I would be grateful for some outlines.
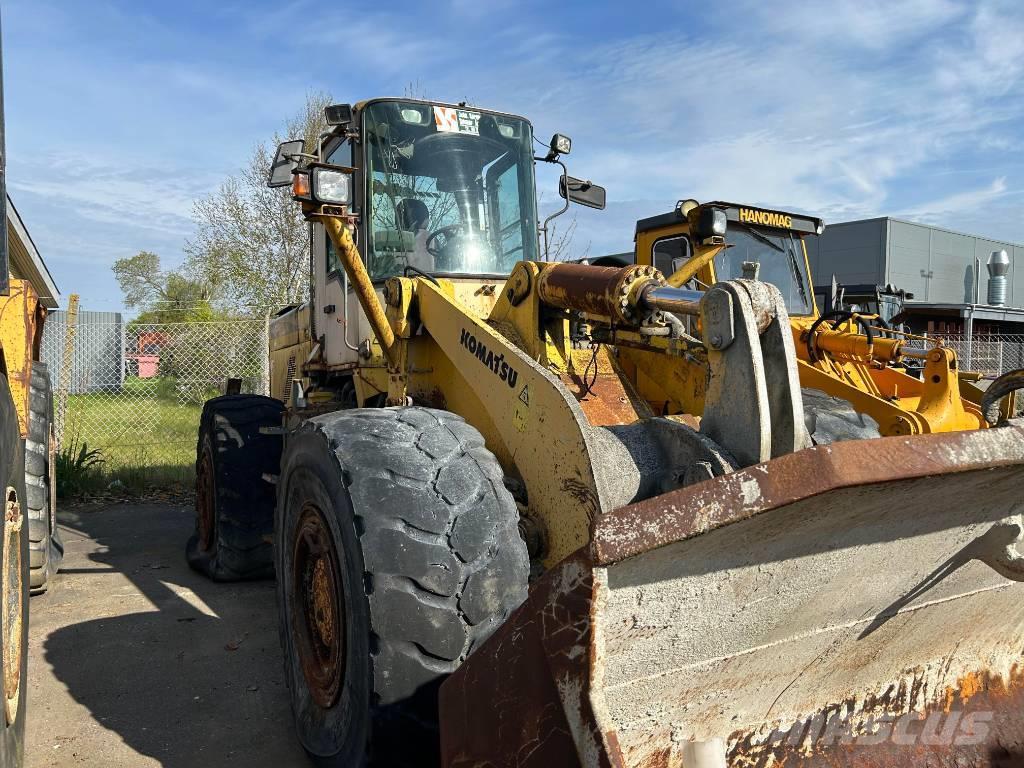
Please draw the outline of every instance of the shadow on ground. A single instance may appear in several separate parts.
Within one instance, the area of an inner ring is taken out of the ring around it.
[[[273,582],[216,585],[187,569],[183,547],[192,527],[192,511],[179,505],[119,504],[60,514],[69,553],[55,589],[32,602],[32,648],[40,647],[55,680],[49,680],[45,671],[31,674],[28,763],[31,768],[60,765],[192,768],[198,766],[297,767],[309,765],[293,733],[279,647]]]

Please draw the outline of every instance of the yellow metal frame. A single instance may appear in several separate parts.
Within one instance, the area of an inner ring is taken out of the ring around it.
[[[29,281],[11,278],[10,283],[10,294],[0,298],[0,349],[4,371],[7,376],[18,417],[19,431],[23,438],[27,436],[28,428],[30,387],[32,364],[38,355],[41,332],[46,315],[46,311]]]

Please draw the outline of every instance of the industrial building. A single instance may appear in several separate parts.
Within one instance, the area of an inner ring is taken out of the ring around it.
[[[974,334],[1024,334],[1024,246],[888,217],[829,224],[822,236],[807,238],[808,256],[819,299],[829,290],[832,277],[840,284],[848,286],[889,286],[913,294],[906,302],[902,320],[919,333],[961,334],[972,324]]]

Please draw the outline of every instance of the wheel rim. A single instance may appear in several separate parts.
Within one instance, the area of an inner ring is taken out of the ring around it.
[[[3,566],[0,586],[3,604],[0,618],[3,647],[2,652],[4,699],[6,721],[9,725],[15,720],[19,706],[22,659],[22,620],[24,604],[24,593],[22,575],[21,530],[24,520],[15,489],[7,487],[3,524]]]
[[[336,702],[344,677],[344,622],[341,601],[343,592],[337,555],[323,515],[315,506],[307,504],[300,515],[293,546],[292,601],[292,628],[301,668],[313,700],[322,708],[329,708]]]
[[[215,529],[215,499],[213,457],[211,447],[208,440],[204,440],[203,449],[197,469],[197,487],[196,494],[197,528],[200,549],[207,552],[212,548]]]

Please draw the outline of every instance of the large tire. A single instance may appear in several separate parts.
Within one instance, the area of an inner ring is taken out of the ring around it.
[[[64,549],[57,524],[51,458],[51,451],[54,444],[52,387],[46,363],[33,362],[30,383],[28,435],[25,445],[26,499],[30,547],[30,588],[33,595],[45,592],[58,572],[63,559]]]
[[[20,768],[23,764],[26,713],[29,607],[29,526],[27,522],[24,447],[19,432],[17,415],[6,377],[0,373],[0,490],[4,491],[2,523],[3,529],[0,535],[0,643],[2,647],[2,667],[0,679],[4,694],[0,700],[0,768]]]
[[[869,416],[857,412],[848,401],[831,396],[820,390],[804,388],[802,392],[806,426],[815,445],[821,445],[850,440],[869,439],[880,437],[879,427],[876,421]]]
[[[257,395],[228,395],[206,401],[202,412],[197,445],[196,480],[196,530],[186,545],[187,560],[192,567],[215,581],[233,581],[273,577],[272,535],[275,504],[275,488],[272,481],[279,471],[283,437],[268,431],[281,428],[284,406],[279,400]]]
[[[311,419],[287,437],[278,494],[275,534],[280,634],[298,737],[317,765],[333,768],[368,766],[432,766],[439,761],[437,698],[439,685],[526,599],[529,568],[526,546],[519,535],[517,506],[503,483],[503,471],[477,431],[454,414],[418,407],[340,411]]]

